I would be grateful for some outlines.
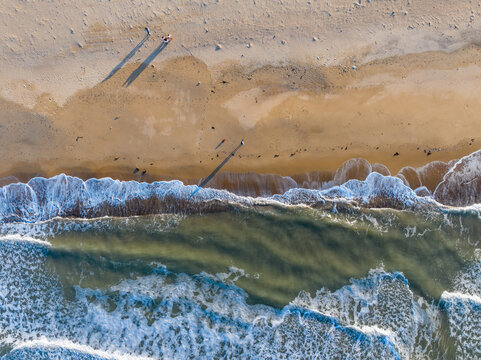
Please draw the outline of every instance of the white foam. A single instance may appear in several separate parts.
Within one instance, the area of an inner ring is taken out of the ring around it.
[[[481,358],[481,339],[480,335],[481,323],[481,263],[478,259],[459,272],[453,282],[453,289],[450,291],[444,291],[441,296],[441,303],[447,314],[450,335],[454,342],[457,359],[477,359]],[[478,251],[474,257],[479,257]]]
[[[455,162],[453,165],[446,173],[443,177],[443,181],[444,181],[451,175],[456,171],[457,167],[467,160],[468,160],[474,157],[478,154],[481,154],[481,149],[479,150],[474,152],[468,155],[463,157]],[[468,168],[468,172],[474,177],[478,175],[480,170],[479,167],[481,164],[477,162],[470,162]],[[437,192],[436,191],[439,186],[439,183],[434,192],[435,193]]]
[[[467,301],[477,303],[481,305],[481,297],[476,295],[462,293],[458,292],[454,292],[444,291],[441,296],[441,299],[445,301],[453,301],[451,300],[458,301]]]
[[[11,234],[13,235],[0,236],[0,241],[7,241],[22,242],[26,242],[38,245],[47,246],[51,247],[51,245],[48,241],[42,240],[27,236],[23,236],[18,234]]]
[[[447,171],[442,180],[437,186],[433,193],[434,198],[444,203],[459,206],[465,206],[478,203],[481,199],[481,150],[479,150],[460,159]]]
[[[111,211],[126,215],[137,215],[136,210],[142,213],[146,210],[155,213],[166,211],[182,213],[182,208],[175,205],[175,201],[179,199],[179,206],[186,206],[181,203],[194,205],[214,201],[250,206],[275,204],[294,205],[303,205],[324,204],[328,201],[344,201],[358,203],[369,206],[372,201],[381,200],[390,200],[403,207],[408,208],[425,205],[435,208],[444,208],[430,197],[420,197],[397,177],[385,176],[372,171],[364,181],[350,180],[341,185],[321,190],[293,188],[280,195],[254,198],[246,196],[238,196],[227,191],[208,188],[199,190],[192,198],[191,194],[198,188],[192,185],[187,186],[178,180],[164,182],[144,183],[133,181],[124,182],[108,178],[83,180],[62,174],[48,179],[35,177],[26,184],[19,183],[7,185],[0,189],[0,222],[6,223],[15,222],[38,222],[57,217],[75,216],[84,217],[103,217]],[[129,201],[153,199],[157,199],[158,203],[144,205],[152,209],[145,209],[142,204],[137,210],[129,205]]]
[[[409,208],[421,204],[426,204],[436,207],[443,207],[432,199],[428,190],[424,186],[413,191],[399,177],[385,176],[372,171],[364,180],[350,180],[341,185],[324,188],[320,190],[293,188],[280,195],[254,198],[246,196],[239,196],[227,191],[208,188],[199,190],[194,197],[190,197],[197,187],[193,185],[185,185],[178,180],[149,183],[142,183],[134,181],[121,181],[108,178],[83,180],[63,174],[58,175],[48,179],[39,177],[31,179],[28,183],[13,183],[0,188],[0,222],[39,222],[59,216],[64,217],[68,216],[89,217],[108,215],[102,208],[108,206],[124,215],[137,215],[136,210],[122,208],[128,206],[129,201],[156,198],[162,203],[168,199],[176,199],[196,204],[212,201],[218,201],[249,206],[280,203],[290,205],[325,203],[334,200],[355,201],[369,206],[370,202],[377,199],[397,201],[403,207]],[[481,171],[481,163],[478,158],[481,154],[481,149],[457,161],[444,176],[443,180],[437,187],[432,196],[437,199],[441,193],[441,187],[448,183],[447,194],[452,197],[453,187],[464,184],[470,192],[475,185],[466,185],[465,183],[478,178]],[[477,195],[470,193],[462,193],[456,201],[465,201],[470,204]],[[366,173],[369,169],[369,163],[365,163]],[[346,177],[338,175],[338,182]],[[165,211],[154,207],[152,211]],[[360,159],[352,159],[357,164]],[[180,213],[183,209],[173,209]],[[461,166],[464,170],[458,171]]]
[[[39,339],[18,343],[13,347],[12,351],[15,351],[29,349],[36,349],[41,348],[52,349],[59,348],[82,353],[97,357],[101,357],[102,359],[117,360],[152,360],[152,357],[138,356],[130,354],[126,354],[115,351],[105,351],[94,349],[86,345],[75,343],[67,339],[49,339],[44,336]]]
[[[323,203],[329,199],[338,199],[366,203],[380,197],[399,201],[408,207],[420,202],[426,203],[427,199],[417,197],[415,193],[398,178],[372,173],[364,181],[350,180],[342,185],[323,190],[301,189],[291,189],[281,195],[276,195],[266,198],[254,198],[236,195],[223,190],[210,189],[202,189],[191,198],[196,186],[185,186],[182,182],[178,181],[143,183],[132,181],[123,182],[109,178],[83,180],[62,174],[48,179],[42,178],[34,178],[26,184],[17,183],[8,185],[0,189],[0,222],[37,222],[60,216],[64,217],[73,214],[82,217],[102,216],[102,207],[109,206],[120,209],[133,199],[143,200],[155,198],[161,201],[171,198],[199,203],[215,200],[247,205],[276,203],[289,204],[304,204]]]
[[[344,287],[332,293],[326,289],[319,290],[314,297],[302,292],[293,302],[293,304],[317,311],[337,319],[342,325],[356,329],[362,333],[386,338],[396,349],[401,354],[401,358],[409,358],[415,354],[421,358],[432,350],[437,337],[439,326],[438,312],[434,310],[434,306],[427,304],[421,305],[415,298],[405,277],[400,273],[388,273],[381,269],[376,269],[371,271],[367,278],[356,280],[352,280],[352,284]]]
[[[396,334],[392,331],[388,329],[384,329],[379,327],[379,326],[374,325],[368,326],[365,325],[360,327],[352,326],[355,329],[367,335],[369,335],[381,337],[385,337],[394,338]]]
[[[117,359],[245,357],[276,358],[283,356],[306,358],[313,354],[324,358],[335,357],[399,359],[398,340],[403,335],[381,323],[347,325],[342,319],[347,316],[341,306],[339,317],[331,317],[303,308],[288,306],[281,310],[262,305],[248,305],[245,291],[231,283],[230,275],[222,283],[214,276],[173,274],[163,267],[158,268],[150,275],[122,281],[108,289],[99,290],[77,287],[75,299],[67,301],[63,296],[57,279],[45,273],[45,252],[39,252],[34,256],[28,256],[29,261],[12,261],[1,278],[7,280],[0,289],[0,302],[7,305],[0,314],[3,333],[0,337],[0,345],[11,345],[11,354],[42,354],[67,354],[71,351],[104,359]],[[5,248],[9,257],[27,255],[24,248]],[[22,280],[23,287],[12,292],[16,280]],[[232,275],[245,273],[242,269],[231,268]],[[26,306],[33,301],[38,304],[25,312]],[[384,289],[372,289],[379,292]]]

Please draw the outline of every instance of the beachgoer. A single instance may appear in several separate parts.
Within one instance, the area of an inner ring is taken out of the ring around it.
[[[150,31],[148,27],[145,27],[146,33],[147,31],[147,36],[150,36]]]
[[[225,139],[222,139],[220,143],[214,148],[217,149],[225,142]]]
[[[169,41],[168,37],[164,36],[162,36],[162,39],[165,44],[167,44]]]
[[[241,145],[244,145],[244,139],[241,140]]]

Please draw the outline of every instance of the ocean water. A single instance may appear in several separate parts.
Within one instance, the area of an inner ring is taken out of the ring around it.
[[[10,184],[0,189],[0,357],[4,359],[450,359],[481,359],[481,213],[479,180],[481,164],[478,151],[450,166],[435,190],[412,190],[402,179],[371,172],[364,181],[353,180],[321,189],[292,188],[281,194],[254,198],[208,188],[190,196],[196,188],[177,181],[150,184],[99,179],[82,180],[62,175],[50,179],[36,178],[25,184]]]

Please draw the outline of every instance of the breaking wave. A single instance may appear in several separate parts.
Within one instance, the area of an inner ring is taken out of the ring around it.
[[[224,190],[203,189],[190,197],[197,187],[192,185],[185,186],[181,181],[142,183],[132,181],[124,182],[108,178],[83,180],[62,174],[48,179],[42,178],[34,178],[25,184],[21,183],[11,184],[0,189],[0,223],[19,222],[36,222],[58,217],[72,217],[89,218],[107,216],[128,216],[169,213],[186,213],[219,211],[235,204],[248,206],[280,203],[290,205],[304,204],[314,206],[321,206],[333,201],[353,201],[366,206],[378,206],[406,208],[431,202],[428,198],[418,197],[414,191],[404,185],[400,179],[392,177],[385,177],[377,173],[372,173],[363,181],[351,180],[340,186],[336,186],[326,190],[298,189],[291,189],[283,194],[264,198],[254,198],[235,195]]]
[[[336,186],[326,190],[298,189],[291,189],[283,194],[265,198],[254,198],[235,195],[224,190],[204,189],[191,196],[197,187],[192,185],[185,186],[181,181],[142,183],[132,181],[124,182],[108,178],[83,180],[62,174],[49,179],[35,178],[26,183],[10,184],[0,189],[0,221],[4,223],[13,222],[35,222],[57,217],[77,217],[88,218],[106,216],[128,216],[152,214],[206,212],[224,209],[231,204],[248,205],[261,205],[279,203],[290,205],[304,204],[309,205],[321,205],[333,200],[355,201],[365,205],[387,204],[393,207],[411,207],[428,201],[417,196],[414,191],[404,185],[400,179],[392,177],[385,177],[377,173],[371,173],[365,181],[351,180],[340,186]]]
[[[235,280],[245,274],[238,269],[233,269],[227,274],[209,275],[204,273],[193,275],[174,273],[159,265],[153,267],[151,274],[123,280],[105,289],[97,289],[75,286],[73,299],[65,297],[61,282],[56,273],[49,268],[47,247],[40,243],[4,236],[0,241],[0,254],[8,263],[0,267],[0,324],[2,328],[0,347],[3,351],[3,359],[22,359],[68,358],[75,359],[217,358],[306,358],[310,357],[363,359],[370,358],[391,359],[436,357],[438,352],[436,331],[439,327],[439,315],[434,305],[414,296],[403,274],[386,272],[382,269],[372,270],[368,276],[334,292],[322,289],[313,297],[304,292],[281,310],[265,305],[251,305],[247,303],[248,294],[234,284]]]
[[[443,292],[441,299],[441,304],[447,313],[450,333],[455,342],[456,358],[461,359],[472,359],[481,357],[481,338],[479,334],[481,327],[481,261],[477,260],[459,273],[454,281],[453,290]],[[476,257],[480,259],[479,252]]]
[[[457,206],[467,206],[481,202],[481,150],[459,160],[446,172],[448,164],[437,162],[429,164],[417,170],[405,168],[395,177],[370,171],[374,169],[382,170],[379,163],[372,166],[363,159],[351,159],[341,167],[330,182],[322,182],[321,189],[292,188],[296,183],[292,178],[282,178],[283,183],[279,185],[273,178],[269,180],[272,184],[266,187],[262,192],[268,192],[267,188],[276,185],[277,191],[286,191],[281,194],[262,197],[241,196],[227,191],[210,188],[202,189],[192,196],[197,187],[193,185],[185,185],[179,181],[168,181],[149,183],[115,180],[108,178],[83,180],[63,174],[48,179],[39,177],[32,179],[26,183],[13,183],[0,188],[0,223],[17,222],[34,222],[46,220],[55,217],[72,217],[89,218],[107,216],[130,216],[151,214],[211,212],[223,210],[234,205],[252,206],[279,203],[289,205],[325,206],[340,201],[350,201],[357,205],[370,207],[413,208],[420,206],[437,206],[441,204]],[[263,175],[257,180],[263,182],[269,176]],[[221,184],[227,175],[221,175],[218,180]]]
[[[238,280],[249,275],[234,267],[227,273],[213,275],[199,271],[189,274],[171,270],[158,263],[149,263],[145,272],[133,274],[130,262],[126,275],[96,287],[80,281],[64,281],[77,272],[86,274],[93,269],[82,262],[67,276],[52,260],[69,247],[54,248],[66,238],[50,236],[48,228],[56,234],[82,232],[94,228],[97,232],[136,233],[140,226],[148,232],[157,233],[176,225],[185,216],[176,214],[191,211],[218,211],[230,206],[253,206],[275,204],[306,204],[312,206],[329,206],[331,210],[317,215],[332,217],[357,233],[399,231],[399,241],[428,243],[424,237],[427,232],[452,233],[447,239],[452,241],[479,240],[479,213],[466,207],[424,214],[416,222],[419,213],[370,210],[361,207],[343,214],[336,213],[343,205],[374,206],[387,203],[405,208],[440,207],[432,197],[419,196],[399,178],[370,172],[364,180],[349,180],[341,185],[322,190],[290,189],[282,194],[264,198],[243,197],[222,190],[204,189],[191,198],[196,186],[186,186],[178,181],[153,183],[123,182],[110,179],[92,179],[84,181],[63,174],[49,179],[36,178],[25,184],[11,184],[1,189],[0,271],[0,359],[118,359],[251,358],[450,359],[481,358],[479,330],[481,326],[481,262],[476,260],[457,275],[451,289],[432,299],[416,290],[416,279],[401,272],[389,271],[376,264],[345,286],[347,279],[335,290],[316,287],[314,293],[301,292],[278,307],[249,303],[247,292],[237,285]],[[175,214],[156,216],[148,223],[144,217],[128,218],[77,219],[108,215],[131,215],[137,211],[139,215],[170,212]],[[92,278],[102,274],[103,266],[119,268],[119,264],[99,262]],[[41,222],[59,216],[72,216],[76,219]],[[319,213],[309,208],[298,207],[293,212]],[[405,215],[413,218],[401,221],[396,219]],[[462,219],[453,214],[469,215]]]
[[[375,163],[371,164],[367,160],[360,158],[354,158],[346,161],[335,172],[327,171],[317,171],[287,176],[268,174],[259,174],[251,172],[242,174],[230,173],[220,173],[209,183],[208,187],[227,190],[236,194],[245,196],[264,197],[283,193],[290,189],[300,188],[324,190],[334,186],[339,186],[352,179],[365,180],[370,173],[375,172],[385,176],[391,176],[389,169],[383,164]],[[464,206],[479,202],[474,195],[479,194],[480,188],[479,183],[473,182],[481,174],[479,169],[481,162],[479,150],[459,160],[453,160],[448,162],[434,161],[417,168],[410,166],[403,167],[397,174],[391,174],[402,180],[405,185],[416,191],[419,196],[432,196],[438,186],[443,183],[442,188],[446,187],[448,181],[451,188],[449,195],[446,189],[438,191],[437,198],[441,203],[458,206]],[[198,183],[192,180],[189,184]],[[444,176],[451,174],[446,180]]]

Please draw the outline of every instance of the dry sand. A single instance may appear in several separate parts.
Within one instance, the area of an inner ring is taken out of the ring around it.
[[[24,181],[35,175],[51,176],[62,172],[84,178],[104,176],[149,181],[172,178],[188,179],[205,176],[244,138],[246,143],[223,170],[238,173],[252,172],[290,175],[316,171],[333,171],[350,158],[362,157],[372,163],[384,163],[393,175],[406,166],[419,166],[434,160],[448,161],[469,154],[481,147],[481,45],[481,4],[476,2],[358,0],[329,2],[311,1],[186,1],[176,5],[169,1],[27,1],[3,0],[0,6],[0,177],[14,176]],[[145,36],[145,25],[153,33],[113,76],[102,82]],[[160,34],[173,33],[174,41],[159,52]],[[224,137],[226,142],[215,151],[217,145]]]

